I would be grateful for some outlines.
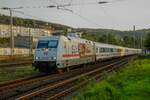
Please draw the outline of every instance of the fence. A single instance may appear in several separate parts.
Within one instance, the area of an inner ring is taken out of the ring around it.
[[[30,50],[29,49],[21,48],[14,48],[14,55],[29,55],[30,54]],[[9,48],[0,48],[0,56],[11,55],[11,49]],[[32,50],[33,55],[34,54],[34,50]]]

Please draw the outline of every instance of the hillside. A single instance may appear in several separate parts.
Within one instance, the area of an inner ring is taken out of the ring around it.
[[[150,29],[148,29],[136,30],[135,32],[131,31],[122,31],[110,29],[98,29],[82,28],[76,28],[76,29],[69,26],[59,24],[43,21],[31,19],[27,19],[18,17],[13,17],[13,24],[17,26],[31,27],[34,28],[54,28],[56,30],[62,30],[66,31],[68,29],[66,28],[71,28],[75,30],[76,31],[78,31],[86,33],[94,34],[99,35],[111,33],[111,34],[116,35],[120,37],[129,36],[134,36],[132,35],[139,37],[145,37],[147,33],[147,31],[150,31]],[[0,24],[10,24],[10,17],[5,15],[0,14]]]
[[[13,25],[18,26],[30,27],[35,28],[45,28],[43,29],[54,28],[56,30],[66,30],[67,28],[71,28],[71,27],[64,25],[54,23],[43,21],[31,19],[27,19],[18,17],[13,17]],[[10,17],[5,15],[0,14],[0,24],[8,24],[6,25],[10,24]]]
[[[79,28],[75,30],[86,32],[85,33],[99,34],[97,35],[99,35],[112,33],[111,34],[117,35],[121,37],[128,36],[133,36],[133,35],[137,37],[141,37],[141,36],[145,37],[148,31],[150,31],[150,29],[148,29],[136,30],[135,32],[131,31],[122,31],[110,29],[95,29],[83,28]]]
[[[110,29],[99,29],[81,28],[73,28],[69,26],[58,24],[49,22],[39,21],[41,20],[26,19],[17,17],[13,17],[13,24],[17,26],[22,26],[26,27],[39,28],[49,29],[56,30],[62,30],[66,33],[68,28],[74,29],[72,31],[78,32],[82,32],[85,33],[81,36],[84,38],[94,41],[105,43],[117,45],[128,47],[141,48],[145,47],[144,46],[144,44],[145,38],[147,34],[150,29],[145,29],[133,31],[122,31]],[[10,17],[5,15],[1,15],[0,13],[0,24],[9,24],[10,22]]]

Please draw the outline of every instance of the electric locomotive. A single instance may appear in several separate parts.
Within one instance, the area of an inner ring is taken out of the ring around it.
[[[77,37],[74,33],[70,33],[68,36],[64,36],[60,35],[61,36],[55,36],[43,37],[39,38],[35,51],[34,62],[33,64],[35,68],[39,70],[41,72],[50,72],[54,70],[66,69],[72,66],[80,65],[84,64],[93,63],[97,61],[100,61],[104,59],[110,59],[116,57],[126,56],[130,55],[137,54],[141,53],[141,50],[139,49],[126,48],[124,47],[107,44],[106,44],[95,42]]]

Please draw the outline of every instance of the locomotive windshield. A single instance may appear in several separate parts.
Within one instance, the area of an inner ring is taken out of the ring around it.
[[[58,42],[58,40],[40,40],[38,43],[37,49],[38,48],[57,48]]]

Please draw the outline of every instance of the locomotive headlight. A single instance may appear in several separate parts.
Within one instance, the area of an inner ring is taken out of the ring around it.
[[[56,60],[56,57],[52,57],[53,60]]]
[[[35,57],[36,60],[40,59],[38,58],[40,57]]]

